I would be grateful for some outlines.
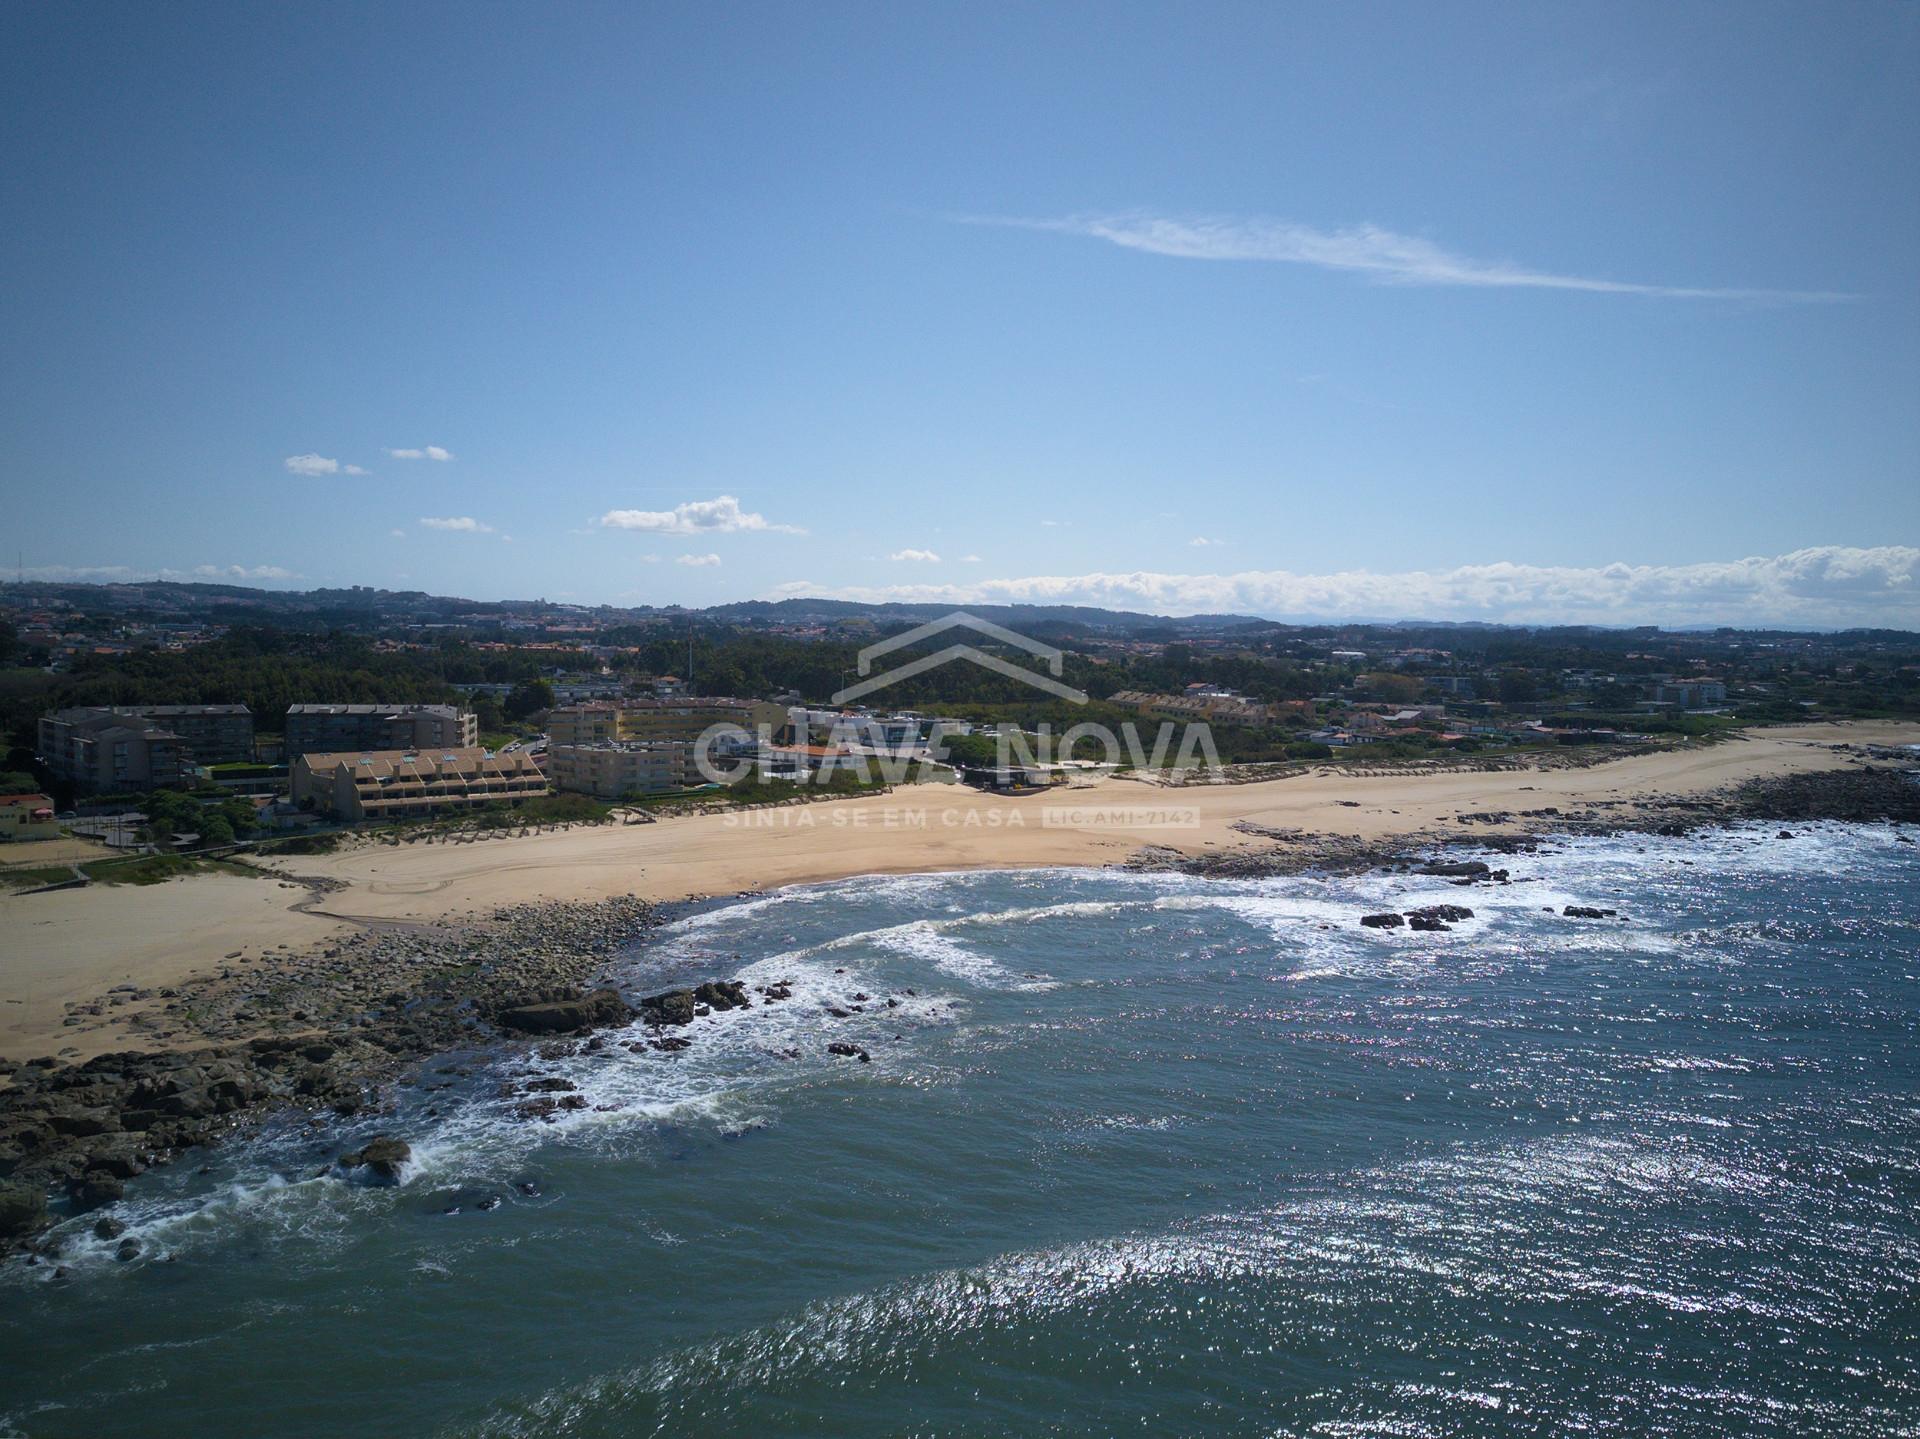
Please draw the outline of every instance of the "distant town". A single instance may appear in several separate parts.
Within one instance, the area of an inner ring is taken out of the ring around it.
[[[1006,670],[955,662],[908,675],[861,705],[832,703],[858,670],[861,650],[947,612],[940,607],[793,600],[696,611],[467,600],[361,588],[287,593],[198,584],[14,584],[0,586],[0,693],[8,750],[0,769],[0,841],[81,838],[130,857],[204,854],[370,828],[648,819],[675,806],[779,802],[903,782],[961,782],[1022,792],[1140,766],[1090,745],[1012,767],[983,738],[993,732],[1036,737],[1086,723],[1208,727],[1216,771],[1181,779],[1227,780],[1325,764],[1485,765],[1508,758],[1709,741],[1744,723],[1823,718],[1920,716],[1920,636],[1887,630],[1831,633],[1423,624],[1295,625],[1237,616],[1162,617],[1067,607],[984,607],[977,616],[1059,652],[1063,683],[1087,696],[1083,705],[1037,691]]]

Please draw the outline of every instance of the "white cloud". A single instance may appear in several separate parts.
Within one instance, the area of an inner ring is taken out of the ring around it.
[[[687,566],[700,567],[719,566],[722,562],[719,555],[711,553],[705,554],[684,554],[677,557],[676,563]]]
[[[902,562],[939,563],[941,558],[937,553],[927,549],[907,548],[891,553],[888,557],[891,562]]]
[[[1203,547],[1218,546],[1226,543],[1220,540],[1202,536],[1197,536],[1187,541],[1190,547]]]
[[[712,500],[685,502],[668,511],[613,510],[603,514],[596,523],[606,528],[686,535],[756,531],[804,534],[806,530],[793,526],[771,523],[758,513],[743,511],[736,496],[722,495]]]
[[[357,465],[322,456],[316,453],[285,457],[282,464],[288,472],[305,477],[317,477],[336,474],[359,477],[368,476],[371,472]]]
[[[54,565],[25,568],[24,578],[43,582],[107,584],[163,581],[178,582],[284,582],[305,578],[296,572],[278,565],[200,564],[189,569],[136,567],[121,565]]]
[[[971,553],[960,557],[960,563],[969,564],[975,564],[984,563],[983,559],[980,555]]]
[[[418,522],[422,527],[442,531],[468,533],[493,533],[492,527],[469,516],[457,517],[421,517]]]
[[[407,538],[407,532],[403,529],[395,527],[390,530],[390,536],[394,538],[403,539]]]
[[[390,458],[405,460],[417,460],[424,459],[442,462],[450,462],[455,458],[449,451],[439,446],[428,445],[423,447],[413,448],[388,448],[385,452]]]
[[[777,587],[771,598],[814,596],[860,600],[944,603],[1073,603],[1177,615],[1230,612],[1296,620],[1468,620],[1536,624],[1715,624],[1820,627],[1879,626],[1920,630],[1920,548],[1822,546],[1778,556],[1677,565],[1533,566],[1509,562],[1387,574],[1360,570],[1318,575],[1252,570],[1233,574],[1105,573],[996,579],[974,583],[833,587],[797,582]]]
[[[1630,282],[1538,271],[1507,261],[1481,261],[1454,254],[1423,238],[1400,234],[1369,223],[1328,230],[1266,217],[1168,216],[1137,212],[1043,220],[970,216],[956,217],[966,223],[1000,225],[1101,239],[1121,247],[1162,256],[1203,260],[1293,263],[1365,275],[1385,283],[1473,287],[1550,289],[1672,298],[1789,302],[1833,302],[1860,298],[1843,292],[1695,287]]]
[[[210,564],[195,566],[194,573],[199,578],[222,580],[291,580],[299,577],[296,573],[284,567],[273,565],[246,566],[238,565],[219,566]]]

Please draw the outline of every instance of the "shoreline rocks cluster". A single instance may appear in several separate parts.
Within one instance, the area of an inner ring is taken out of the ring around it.
[[[520,904],[455,929],[382,927],[306,953],[282,955],[253,967],[230,966],[171,992],[167,1013],[179,1015],[175,1049],[112,1051],[71,1066],[50,1055],[0,1068],[0,1246],[29,1239],[56,1218],[47,1196],[60,1193],[69,1212],[83,1212],[120,1199],[126,1182],[194,1147],[222,1138],[270,1111],[291,1108],[353,1116],[371,1104],[371,1090],[428,1056],[500,1036],[568,1033],[629,1020],[631,1013],[616,991],[588,984],[622,948],[659,921],[654,905],[630,895],[590,904]],[[342,1164],[391,1177],[405,1158],[370,1144]]]

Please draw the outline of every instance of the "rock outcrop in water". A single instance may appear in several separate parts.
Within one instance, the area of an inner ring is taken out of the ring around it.
[[[343,1169],[365,1168],[379,1182],[396,1185],[401,1177],[402,1166],[411,1160],[411,1149],[409,1143],[389,1135],[378,1135],[359,1150],[342,1154],[339,1162]]]
[[[642,1019],[651,1026],[690,1024],[695,1016],[696,1000],[692,989],[677,989],[641,999],[638,1010]]]

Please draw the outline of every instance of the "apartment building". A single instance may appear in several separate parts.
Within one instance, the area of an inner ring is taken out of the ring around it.
[[[70,708],[43,717],[39,722],[38,748],[58,777],[84,786],[95,780],[110,779],[118,768],[136,788],[144,777],[149,788],[182,782],[193,766],[252,760],[254,719],[246,705],[148,705]],[[117,731],[107,743],[121,749],[98,752],[98,741],[110,731]],[[123,763],[113,762],[116,752]]]
[[[189,780],[195,760],[185,740],[172,729],[139,715],[115,709],[73,708],[41,717],[38,727],[38,753],[56,779],[73,786],[79,793],[130,793],[180,786]]]
[[[1686,709],[1695,709],[1724,703],[1727,698],[1727,688],[1723,681],[1706,679],[1688,679],[1661,682],[1656,685],[1654,698],[1658,702],[1678,705]]]
[[[550,742],[546,752],[548,776],[558,790],[608,799],[681,790],[704,782],[695,767],[695,746],[692,742],[673,740],[641,741],[604,740],[592,743],[555,745]]]
[[[253,760],[255,719],[249,708],[242,704],[212,705],[149,705],[118,708],[118,712],[148,720],[178,736],[185,744],[193,762],[200,765],[249,762]]]
[[[295,704],[287,710],[284,726],[285,754],[289,761],[309,752],[333,754],[355,751],[450,750],[477,746],[479,738],[477,719],[473,712],[448,705],[424,704],[383,705],[371,704]]]
[[[714,725],[735,725],[755,736],[763,723],[776,735],[788,724],[787,710],[778,703],[714,697],[692,697],[598,702],[556,707],[548,716],[549,747],[637,741],[676,741],[690,744]]]
[[[346,822],[429,816],[475,809],[498,801],[514,804],[550,792],[547,777],[525,751],[491,755],[477,745],[450,749],[303,754],[294,761],[290,775],[293,802]]]

